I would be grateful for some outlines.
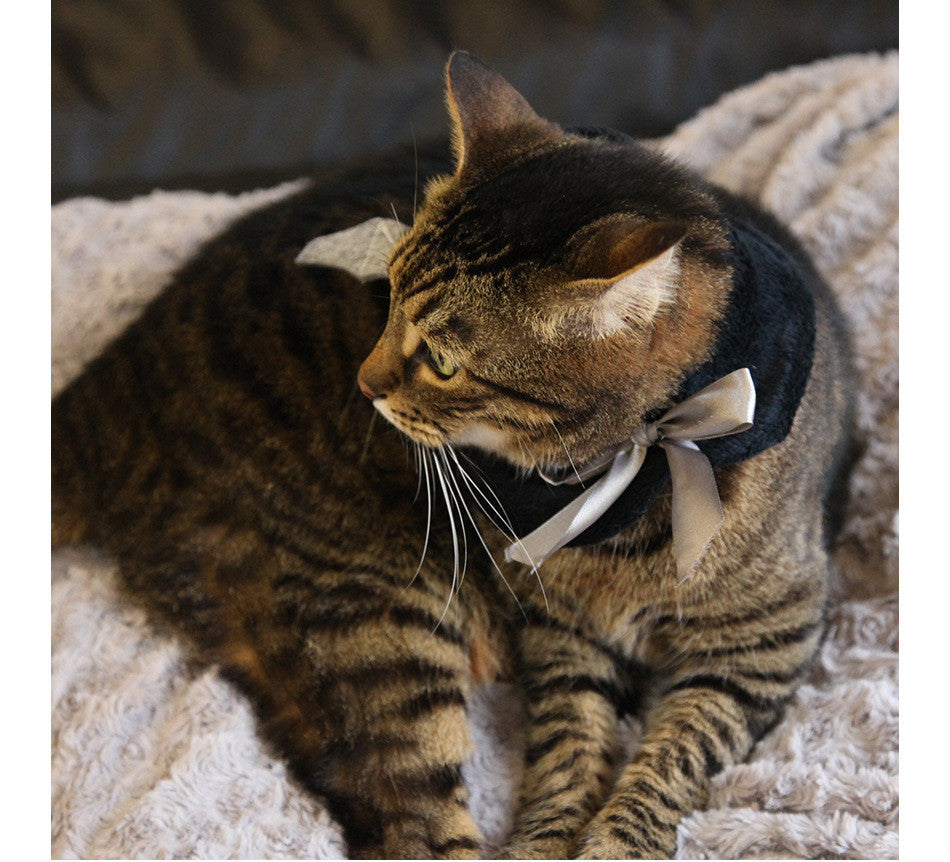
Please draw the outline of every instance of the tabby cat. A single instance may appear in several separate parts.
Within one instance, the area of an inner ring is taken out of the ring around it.
[[[850,373],[841,322],[828,291],[788,234],[776,222],[622,135],[587,129],[564,130],[538,117],[511,85],[463,52],[446,67],[455,167],[432,158],[332,178],[241,222],[204,248],[145,313],[53,402],[53,543],[90,541],[116,556],[127,588],[240,684],[256,703],[261,730],[340,821],[352,857],[478,857],[480,838],[468,812],[461,767],[470,750],[464,709],[475,685],[507,676],[521,681],[527,704],[525,776],[506,858],[634,858],[672,855],[681,815],[704,804],[712,774],[746,757],[803,678],[822,635],[829,566],[823,508],[847,439]],[[717,379],[747,367],[757,392],[753,428],[699,445],[714,467],[724,519],[699,561],[683,572],[676,562],[669,466],[662,448],[650,446],[640,472],[606,513],[539,567],[501,562],[503,545],[535,528],[585,487],[561,480],[609,457],[638,430]],[[294,261],[309,239],[388,213],[413,225],[389,257],[389,285]],[[618,718],[635,708],[649,709],[644,737],[631,763],[618,761]],[[430,180],[414,213],[415,170]]]

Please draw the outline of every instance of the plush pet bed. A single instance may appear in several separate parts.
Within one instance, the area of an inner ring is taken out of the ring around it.
[[[717,775],[707,809],[685,818],[678,833],[680,858],[894,858],[898,853],[897,484],[898,63],[896,55],[845,57],[779,73],[727,96],[656,145],[703,170],[712,179],[760,201],[794,229],[836,291],[851,324],[861,381],[858,409],[859,458],[850,483],[846,522],[835,552],[840,571],[830,612],[830,629],[811,676],[794,697],[782,722],[758,744],[749,761]],[[57,857],[340,857],[346,852],[338,830],[318,801],[304,793],[256,737],[250,706],[214,671],[190,662],[186,646],[153,633],[143,614],[117,592],[114,567],[93,548],[57,550],[52,557],[52,856]],[[121,204],[76,198],[53,208],[53,391],[58,391],[154,296],[198,245],[239,215],[291,192],[294,185],[236,196],[159,192]],[[519,702],[515,689],[499,685],[483,690],[470,712],[476,751],[467,771],[474,813],[484,829],[488,854],[504,839],[522,754]],[[633,747],[641,726],[631,718],[624,730]]]

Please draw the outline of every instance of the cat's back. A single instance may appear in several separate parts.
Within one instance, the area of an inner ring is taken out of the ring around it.
[[[176,274],[168,288],[52,402],[53,544],[86,539],[110,541],[171,519],[209,517],[211,508],[238,508],[269,494],[285,497],[284,505],[312,506],[315,489],[350,488],[350,501],[400,492],[409,481],[404,449],[393,438],[370,426],[373,412],[357,392],[356,371],[386,320],[388,297],[385,282],[362,284],[344,273],[296,264],[295,257],[310,239],[395,210],[409,220],[418,170],[411,157],[400,156],[370,171],[334,175],[287,199],[243,219],[209,243]],[[422,176],[434,166],[423,157]]]
[[[810,499],[823,500],[824,536],[826,544],[832,542],[840,524],[844,482],[853,456],[854,405],[857,382],[850,335],[835,294],[815,265],[808,251],[786,225],[770,212],[749,200],[717,186],[707,185],[721,211],[739,232],[748,232],[791,260],[795,275],[794,286],[813,307],[814,319],[813,346],[807,382],[786,446],[795,453],[788,458],[798,476],[813,488]],[[801,511],[801,521],[808,520],[806,511]],[[790,357],[789,363],[801,361],[801,357]]]

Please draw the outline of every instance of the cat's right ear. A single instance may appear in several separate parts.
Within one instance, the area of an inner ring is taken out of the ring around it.
[[[475,159],[488,157],[498,149],[499,137],[506,137],[503,133],[518,129],[537,132],[546,131],[557,127],[538,116],[523,97],[505,79],[467,52],[457,51],[450,56],[446,66],[446,96],[452,123],[452,145],[456,160],[456,174]]]
[[[573,279],[551,293],[557,316],[562,325],[578,326],[593,336],[604,337],[630,325],[645,326],[650,324],[661,309],[675,300],[680,278],[679,246],[688,232],[688,224],[676,221],[642,221],[639,217],[620,215],[595,222],[573,239],[572,259],[568,266]]]

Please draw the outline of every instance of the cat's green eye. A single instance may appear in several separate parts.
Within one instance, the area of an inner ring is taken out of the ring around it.
[[[437,350],[429,347],[429,363],[438,376],[444,379],[448,379],[454,375],[458,369],[456,365],[451,361],[447,359]]]

